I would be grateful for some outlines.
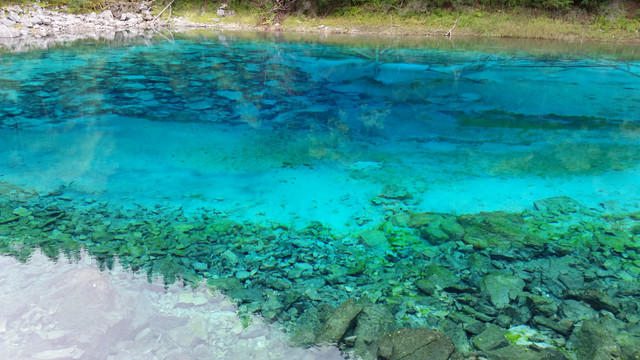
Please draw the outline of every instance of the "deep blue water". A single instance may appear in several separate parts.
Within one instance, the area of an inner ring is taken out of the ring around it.
[[[81,43],[0,57],[0,226],[1,251],[22,258],[36,245],[54,258],[59,250],[69,254],[81,247],[108,264],[114,254],[133,269],[186,279],[220,277],[240,278],[245,290],[227,289],[244,302],[244,311],[262,311],[269,320],[293,321],[308,308],[326,301],[335,306],[350,296],[365,296],[394,309],[397,320],[406,326],[443,328],[440,321],[468,304],[467,292],[502,311],[507,306],[486,293],[486,277],[508,273],[526,283],[525,294],[542,294],[565,306],[576,299],[588,304],[592,298],[566,294],[576,289],[548,278],[596,273],[586,280],[602,293],[618,296],[619,281],[632,281],[640,272],[639,182],[640,144],[640,57],[627,53],[559,50],[557,44],[527,43],[527,47],[496,46],[408,45],[384,40],[295,41],[212,34],[127,44]],[[266,296],[242,291],[283,291],[289,287],[302,294],[295,310],[262,308]],[[550,332],[534,321],[509,315],[510,326],[525,325],[547,334],[542,342],[563,348],[564,334]],[[636,293],[620,292],[619,307],[604,309],[615,314],[640,307]],[[447,276],[430,266],[442,266],[465,285],[451,286],[428,276]],[[435,296],[414,283],[425,275],[437,284]],[[636,322],[619,315],[629,334],[640,335]],[[545,314],[555,320],[582,321],[566,313]],[[506,297],[508,306],[528,306],[522,301]],[[274,278],[292,285],[273,285]],[[600,267],[587,270],[577,263]]]

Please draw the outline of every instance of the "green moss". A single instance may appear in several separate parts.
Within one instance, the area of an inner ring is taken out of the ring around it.
[[[523,336],[522,334],[514,332],[506,332],[504,336],[511,344],[516,344]]]

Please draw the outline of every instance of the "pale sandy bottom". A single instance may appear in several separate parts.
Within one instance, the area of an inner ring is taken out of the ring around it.
[[[236,305],[227,297],[219,293],[212,294],[204,288],[192,289],[173,285],[167,288],[158,282],[150,284],[144,275],[136,275],[116,265],[112,271],[100,271],[95,261],[84,255],[78,263],[63,259],[54,263],[40,253],[36,253],[26,264],[19,263],[15,258],[0,256],[0,359],[251,359],[343,359],[337,348],[330,347],[306,349],[295,348],[289,345],[286,334],[254,317],[248,327],[238,315]]]

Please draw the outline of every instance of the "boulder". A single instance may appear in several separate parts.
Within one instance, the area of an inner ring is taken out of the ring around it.
[[[436,220],[439,216],[439,214],[429,213],[410,213],[407,221],[406,222],[408,227],[415,228],[419,228],[428,225]]]
[[[0,38],[15,38],[20,36],[21,34],[20,30],[16,29],[16,28],[0,25]]]
[[[10,11],[7,17],[10,20],[16,23],[20,23],[21,21],[21,19],[19,15],[15,13]]]
[[[533,317],[533,322],[540,325],[548,328],[560,334],[565,335],[569,335],[574,324],[569,320],[561,322],[556,322],[546,317],[538,315]]]
[[[593,319],[598,317],[598,312],[592,308],[584,305],[580,301],[568,299],[563,301],[559,307],[559,311],[558,314],[562,317],[570,320],[576,322],[587,319]]]
[[[449,337],[452,341],[457,351],[464,355],[468,355],[473,352],[473,348],[468,338],[465,328],[466,323],[457,323],[450,320],[446,319],[441,322],[441,328],[445,335]],[[476,320],[474,320],[469,317],[467,317],[466,321],[471,322],[479,322]]]
[[[114,17],[112,12],[110,11],[112,10],[107,10],[105,11],[100,13],[97,17],[100,19],[110,21],[114,20]]]
[[[13,27],[16,23],[5,17],[0,17],[0,26],[9,27]]]
[[[621,332],[617,338],[617,342],[620,347],[622,354],[622,359],[640,359],[640,336],[634,336],[628,333]]]
[[[429,329],[402,329],[383,336],[379,341],[378,346],[378,359],[391,360],[422,360],[426,359],[433,360],[461,360],[464,358],[457,351],[452,341],[442,333],[438,331]]]

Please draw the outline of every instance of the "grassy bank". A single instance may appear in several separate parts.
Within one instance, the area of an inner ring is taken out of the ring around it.
[[[616,5],[607,5],[595,10],[588,11],[577,8],[556,11],[526,8],[494,9],[478,6],[462,7],[457,9],[445,8],[432,9],[423,13],[410,12],[405,9],[381,9],[361,7],[350,7],[334,11],[325,16],[291,15],[280,17],[245,2],[231,2],[229,8],[236,10],[237,14],[232,17],[221,19],[224,24],[234,23],[245,29],[253,27],[260,27],[265,29],[304,32],[411,35],[444,36],[458,20],[457,24],[452,32],[453,36],[472,36],[506,38],[520,38],[566,40],[583,40],[636,42],[640,40],[640,4],[632,2],[622,2]],[[193,21],[207,23],[218,17],[216,13],[218,3],[210,3],[203,14],[200,1],[184,1],[174,6],[174,16],[181,16]],[[164,0],[167,4],[171,0]]]
[[[640,42],[640,1],[622,1],[604,4],[588,10],[578,7],[562,9],[540,9],[525,7],[500,8],[475,5],[463,6],[446,6],[435,8],[422,8],[419,12],[407,7],[402,8],[369,4],[360,6],[343,6],[330,11],[324,11],[325,15],[308,15],[309,11],[291,11],[286,15],[272,11],[273,5],[267,0],[260,6],[257,2],[242,0],[229,1],[227,9],[236,11],[235,15],[221,19],[215,12],[222,1],[204,0],[176,0],[171,7],[172,18],[178,16],[194,22],[209,24],[224,28],[248,30],[260,29],[278,31],[405,35],[443,36],[456,24],[452,32],[453,37],[470,36],[501,38],[518,38],[568,40],[585,40],[627,42]],[[100,11],[117,2],[130,3],[136,0],[51,0],[47,2],[35,2],[31,0],[7,0],[5,4],[22,4],[37,3],[44,6],[66,5],[70,11],[81,12]],[[172,0],[157,0],[152,4],[156,15]],[[162,17],[167,18],[170,11],[166,11]]]

